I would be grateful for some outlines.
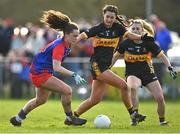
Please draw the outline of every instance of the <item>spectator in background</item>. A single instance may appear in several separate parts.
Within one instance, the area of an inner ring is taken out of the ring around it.
[[[1,25],[0,28],[0,44],[1,42],[0,47],[0,53],[4,56],[6,56],[8,53],[10,49],[11,40],[13,33],[14,26],[13,25],[13,21],[10,19],[6,19],[2,21],[2,24],[0,24]]]
[[[10,48],[10,52],[11,50],[14,51],[21,51],[23,49],[24,45],[24,40],[20,33],[18,32],[14,32],[14,36],[13,34],[11,45]],[[13,31],[19,30],[19,28],[15,28],[15,30]]]
[[[154,27],[155,33],[155,39],[158,43],[161,48],[165,53],[166,55],[167,53],[167,52],[169,49],[172,42],[172,38],[171,37],[170,32],[166,26],[165,23],[160,20],[157,15],[153,14],[150,16],[150,20]],[[165,66],[164,68],[163,63],[154,63],[154,68],[161,85],[163,85],[162,79],[163,77],[163,75],[165,71]]]
[[[22,54],[21,63],[23,68],[22,69],[21,74],[20,72],[19,77],[21,81],[21,88],[23,93],[23,97],[30,97],[31,95],[31,88],[32,86],[31,81],[29,76],[30,72],[30,65],[32,61],[33,57],[33,53],[30,51],[25,50]]]
[[[3,71],[4,73],[4,69],[2,61],[3,61],[3,56],[1,51],[3,50],[0,50],[0,73],[1,74],[0,77],[0,97],[3,96],[3,85],[4,80],[3,77],[4,79],[3,75],[4,77]],[[1,17],[0,20],[0,41],[2,44],[2,39],[3,39],[2,35],[3,31],[2,33],[3,30],[3,27]],[[2,45],[0,45],[0,49],[2,48]]]
[[[155,39],[159,44],[162,50],[166,53],[167,53],[168,49],[169,49],[172,42],[172,41],[171,37],[170,32],[163,21],[160,20],[157,15],[153,14],[150,16],[150,20],[154,27],[155,33]]]
[[[149,17],[150,22],[153,24],[154,28],[154,30],[158,29],[161,22],[161,21],[158,17],[157,15],[153,14]]]
[[[162,50],[167,54],[167,52],[169,49],[172,42],[172,41],[171,37],[170,32],[167,28],[164,22],[160,22],[158,30],[157,28],[155,32],[156,33],[155,38],[156,40],[159,44]]]
[[[40,49],[44,47],[44,44],[46,44],[46,41],[44,37],[43,38],[44,33],[43,29],[42,29],[37,26],[33,26],[29,29],[29,31],[30,29],[29,34],[25,43],[26,50],[27,49],[31,51],[35,54],[36,54],[38,53]]]
[[[22,62],[21,64],[20,57],[20,51],[11,51],[8,56],[8,57],[10,61],[9,69],[10,75],[9,80],[10,78],[10,94],[11,98],[21,98],[22,96],[22,94],[21,81],[19,76],[23,69]]]
[[[47,27],[43,27],[44,31],[43,37],[44,37],[46,41],[46,45],[47,44],[51,42],[57,38],[57,35],[58,37],[60,33],[56,32],[56,31],[51,29]]]

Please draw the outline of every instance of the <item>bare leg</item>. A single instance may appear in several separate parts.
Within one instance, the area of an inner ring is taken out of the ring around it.
[[[97,80],[93,80],[92,87],[92,92],[90,98],[89,98],[82,103],[81,104],[76,111],[77,116],[80,115],[85,112],[93,106],[100,102],[104,94],[104,92],[107,86],[107,84],[109,84],[113,86],[118,87],[121,91],[121,93],[122,99],[124,103],[127,108],[127,109],[132,108],[132,105],[128,88],[126,82],[121,78],[111,71],[109,70],[107,70],[104,72],[99,76],[98,76]]]
[[[62,99],[62,103],[65,113],[69,114],[67,115],[72,115],[71,104],[71,89],[67,84],[53,76],[47,80],[40,88],[36,90],[36,96],[35,98],[30,100],[23,108],[18,114],[18,115],[11,118],[10,121],[13,125],[18,126],[22,125],[21,124],[21,121],[25,119],[27,114],[32,110],[41,105],[45,103],[47,100],[50,93],[50,91],[58,92],[58,93],[63,95]]]
[[[147,87],[151,92],[155,99],[158,105],[157,110],[157,112],[160,118],[164,118],[165,116],[165,102],[162,89],[158,80],[153,82],[152,82],[147,85]]]
[[[86,100],[78,107],[77,111],[75,111],[76,116],[80,116],[81,114],[85,112],[93,106],[100,102],[102,98],[107,85],[108,84],[112,85],[113,86],[118,87],[121,91],[121,93],[122,99],[132,119],[134,119],[139,122],[141,122],[145,120],[146,116],[140,115],[133,111],[133,107],[132,104],[128,87],[125,81],[121,78],[111,71],[109,70],[107,70],[104,72],[99,76],[98,76],[97,80],[94,80],[93,82],[92,89],[92,93],[90,97]]]
[[[117,75],[111,71],[109,70],[107,70],[101,74],[99,78],[98,76],[98,80],[100,80],[110,85],[117,87],[119,90],[120,88],[121,94],[121,96],[124,103],[127,109],[128,109],[132,108],[132,104],[130,96],[130,91],[128,87],[126,82],[121,78]]]
[[[61,102],[65,113],[67,113],[72,112],[71,105],[71,99],[72,97],[68,95],[69,96],[65,95],[61,95]]]
[[[66,118],[64,122],[67,125],[82,125],[86,123],[88,121],[85,119],[81,119],[74,116],[73,116],[71,108],[71,89],[67,84],[53,76],[47,80],[40,88],[36,93],[36,98],[35,98],[31,100],[24,106],[23,110],[22,110],[15,116],[10,119],[10,123],[15,126],[21,126],[21,124],[22,120],[26,118],[26,114],[30,112],[32,110],[40,105],[45,103],[46,102],[49,95],[49,91],[58,92],[56,93],[62,94],[61,101],[62,99],[62,103],[66,116]]]
[[[90,98],[89,98],[83,102],[82,102],[78,108],[75,113],[78,117],[79,116],[88,110],[92,107],[99,103],[102,99],[105,91],[107,88],[107,84],[98,80],[93,80],[92,86],[92,90]]]
[[[145,120],[146,116],[136,113],[133,109],[133,107],[130,95],[129,89],[126,82],[121,78],[111,71],[109,70],[108,70],[103,73],[102,73],[98,79],[104,82],[106,82],[106,83],[116,87],[120,89],[121,93],[121,95],[123,102],[125,105],[130,115],[131,119],[135,120],[137,123],[141,122]]]
[[[131,90],[131,98],[133,106],[133,108],[138,114],[138,110],[139,100],[137,92],[138,92],[138,89],[141,85],[141,80],[135,76],[131,75],[132,76],[128,76],[127,79],[127,83]],[[135,120],[137,119],[132,119],[131,121],[131,125],[135,126],[139,123]]]
[[[36,97],[30,100],[23,108],[24,112],[27,114],[32,110],[39,106],[43,104],[47,101],[48,97],[49,97],[50,91],[59,92],[57,93],[62,94],[63,98],[62,96],[62,103],[63,107],[67,112],[71,111],[71,88],[65,83],[58,79],[54,77],[52,77],[48,79],[41,87],[42,88],[36,89]]]
[[[44,89],[38,88],[40,89],[36,89],[36,97],[32,99],[28,102],[27,102],[23,108],[23,111],[27,114],[32,110],[41,105],[45,103],[47,100],[49,96],[50,92]]]
[[[81,119],[74,116],[73,115],[71,107],[71,103],[72,93],[70,86],[67,85],[67,84],[60,80],[55,77],[51,77],[51,79],[48,79],[42,86],[42,87],[46,87],[48,89],[52,91],[57,92],[60,94],[61,94],[61,100],[64,111],[66,115],[66,118],[64,122],[65,125],[82,125],[86,123],[88,121],[85,119]]]
[[[72,112],[71,107],[71,102],[72,94],[71,87],[67,85],[67,84],[60,80],[55,77],[52,77],[46,81],[42,86],[43,87],[47,88],[48,90],[53,91],[59,93],[60,96],[61,94],[61,101],[63,108],[66,113],[71,112]]]
[[[133,75],[129,76],[128,75],[127,82],[127,83],[129,87],[131,90],[131,98],[133,106],[134,109],[138,110],[139,101],[138,94],[139,93],[137,93],[139,88],[141,85],[141,80],[135,76],[131,76]]]

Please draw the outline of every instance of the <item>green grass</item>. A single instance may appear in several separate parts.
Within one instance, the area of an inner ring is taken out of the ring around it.
[[[130,119],[128,114],[124,106],[121,102],[113,101],[104,101],[87,112],[81,117],[87,118],[88,122],[85,126],[66,126],[63,124],[65,116],[63,112],[62,106],[60,104],[58,100],[50,100],[44,105],[34,110],[28,115],[26,120],[23,123],[22,127],[13,127],[9,122],[9,118],[17,113],[21,108],[28,100],[0,100],[0,133],[180,133],[180,102],[167,102],[167,118],[170,122],[169,126],[159,126],[158,121],[158,117],[156,113],[156,102],[140,102],[140,113],[144,113],[148,116],[146,121],[134,127],[130,126]],[[94,118],[99,114],[104,114],[110,117],[112,123],[110,129],[98,129],[94,128],[93,123]],[[73,110],[80,104],[80,101],[73,101]]]

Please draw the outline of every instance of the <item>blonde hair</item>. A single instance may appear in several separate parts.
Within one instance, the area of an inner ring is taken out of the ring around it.
[[[140,23],[143,28],[144,32],[148,33],[148,36],[154,37],[155,33],[152,25],[144,20],[142,19],[136,19],[132,22],[136,23]]]

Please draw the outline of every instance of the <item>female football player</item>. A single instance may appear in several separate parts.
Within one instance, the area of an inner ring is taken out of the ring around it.
[[[177,74],[174,68],[172,67],[170,62],[167,57],[158,45],[154,42],[145,42],[141,40],[131,40],[127,39],[120,43],[115,54],[114,54],[112,62],[112,66],[114,64],[116,60],[123,57],[125,61],[126,67],[126,80],[128,85],[131,89],[131,97],[133,105],[134,110],[138,112],[138,106],[139,102],[138,101],[137,92],[138,88],[142,85],[146,87],[152,94],[158,105],[157,110],[159,118],[159,121],[160,125],[164,125],[168,123],[165,119],[165,102],[162,89],[158,80],[154,72],[153,66],[152,65],[151,56],[152,54],[163,61],[166,66],[169,70],[171,75],[174,79],[176,78]],[[152,26],[145,21],[141,19],[136,19],[133,24],[130,28],[132,32],[141,35],[145,34],[146,31],[150,36],[154,36],[154,32]],[[138,123],[136,120],[132,119],[132,125],[137,125]]]
[[[103,13],[104,21],[98,25],[93,27],[82,33],[80,35],[78,38],[78,41],[92,37],[93,37],[93,41],[94,53],[91,58],[90,60],[91,66],[91,72],[93,77],[92,88],[91,96],[86,100],[82,103],[80,105],[75,112],[74,112],[76,116],[79,116],[97,104],[101,101],[105,92],[107,88],[108,84],[117,87],[120,91],[121,89],[121,96],[124,103],[130,115],[130,117],[140,122],[144,120],[145,116],[138,114],[137,113],[133,111],[133,108],[127,84],[125,81],[110,70],[109,69],[113,55],[113,53],[119,42],[120,38],[125,37],[130,38],[128,39],[147,40],[153,40],[153,38],[146,35],[144,36],[135,34],[129,31],[127,31],[125,27],[118,22],[117,23],[117,18],[119,21],[119,17],[117,16],[118,12],[118,8],[116,6],[112,5],[106,5],[103,9]]]
[[[70,18],[64,14],[58,11],[50,10],[49,11],[45,11],[43,17],[42,15],[41,21],[49,27],[58,31],[63,31],[64,35],[64,36],[58,38],[44,48],[36,55],[35,56],[31,65],[30,74],[31,79],[33,84],[37,87],[36,92],[36,97],[25,104],[25,106],[20,110],[18,114],[10,119],[11,124],[15,126],[20,126],[22,122],[26,117],[29,112],[43,104],[47,101],[49,96],[51,92],[57,92],[60,96],[61,94],[61,100],[64,111],[66,115],[66,118],[64,123],[67,125],[82,125],[86,123],[86,119],[81,119],[74,116],[73,115],[71,107],[71,98],[72,94],[71,87],[59,79],[53,76],[53,72],[57,72],[61,74],[62,75],[71,77],[75,80],[76,84],[84,84],[86,81],[80,76],[76,73],[69,70],[61,66],[61,62],[68,56],[71,50],[71,45],[74,45],[76,43],[78,35],[79,35],[79,30],[77,24],[71,22]]]

